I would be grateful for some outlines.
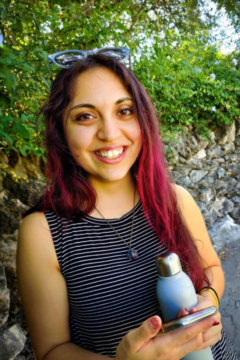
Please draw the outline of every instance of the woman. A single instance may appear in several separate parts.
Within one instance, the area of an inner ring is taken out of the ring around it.
[[[220,313],[188,328],[158,337],[162,322],[155,291],[157,276],[154,257],[168,249],[177,253],[192,279],[198,292],[204,287],[211,285],[212,289],[201,292],[196,310],[218,304],[216,294],[221,297],[224,287],[223,274],[219,260],[210,242],[203,219],[194,201],[188,192],[181,187],[171,184],[159,138],[157,118],[152,105],[144,90],[132,73],[111,55],[88,54],[87,58],[77,61],[71,68],[60,71],[54,83],[48,102],[43,109],[46,122],[46,136],[48,151],[47,173],[48,185],[46,191],[38,205],[30,211],[23,221],[20,227],[17,260],[18,278],[22,301],[36,358],[40,360],[82,359],[151,360],[180,359],[189,352],[211,346],[215,359],[236,359],[226,336],[221,333]]]

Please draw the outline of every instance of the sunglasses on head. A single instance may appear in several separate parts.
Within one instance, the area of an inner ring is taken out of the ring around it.
[[[54,54],[48,56],[48,61],[49,69],[50,73],[51,83],[53,83],[51,69],[50,64],[54,63],[56,65],[61,68],[66,69],[70,68],[79,60],[85,59],[90,55],[95,54],[99,54],[115,58],[120,61],[129,60],[129,64],[131,69],[131,63],[130,50],[125,48],[117,47],[103,48],[85,51],[81,50],[69,50],[58,52]]]

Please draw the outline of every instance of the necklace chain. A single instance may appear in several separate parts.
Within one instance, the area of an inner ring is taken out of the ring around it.
[[[118,232],[111,224],[103,215],[97,208],[95,208],[96,210],[100,215],[107,223],[112,229],[116,234],[124,243],[129,249],[127,256],[128,256],[130,260],[134,260],[138,258],[138,254],[136,250],[132,249],[131,246],[132,241],[134,224],[135,210],[135,189],[134,192],[134,204],[132,222],[130,240],[129,245],[124,239]]]

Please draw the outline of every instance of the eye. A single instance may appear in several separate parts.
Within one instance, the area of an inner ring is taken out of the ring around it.
[[[128,116],[133,114],[134,113],[133,109],[129,108],[124,108],[120,110],[119,113],[120,115],[124,116]]]
[[[89,113],[84,113],[77,115],[75,119],[75,121],[87,121],[93,119],[93,115]]]

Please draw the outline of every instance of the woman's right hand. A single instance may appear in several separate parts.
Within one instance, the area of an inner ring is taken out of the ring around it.
[[[115,360],[174,360],[179,360],[187,354],[193,351],[209,347],[212,344],[208,341],[205,346],[202,334],[211,328],[213,333],[213,339],[214,337],[214,332],[218,331],[216,325],[216,318],[213,316],[187,328],[175,331],[171,333],[158,336],[157,335],[162,326],[161,318],[157,316],[154,316],[147,320],[138,328],[131,331],[122,339],[117,348]]]

